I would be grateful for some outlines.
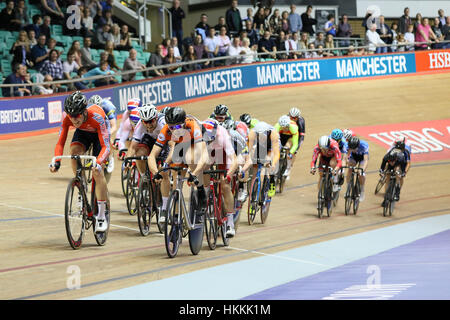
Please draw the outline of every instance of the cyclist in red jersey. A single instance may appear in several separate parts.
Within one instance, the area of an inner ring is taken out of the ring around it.
[[[336,175],[339,170],[342,166],[341,154],[338,143],[332,139],[327,136],[322,136],[319,140],[317,145],[315,146],[311,163],[310,173],[315,174],[316,169],[315,165],[316,165],[317,159],[320,155],[320,165],[328,165],[334,169],[333,175]],[[319,169],[321,178],[323,174],[322,168]]]
[[[70,155],[82,155],[88,150],[91,144],[93,145],[93,155],[97,157],[97,162],[93,172],[93,177],[97,183],[95,189],[99,210],[98,216],[96,220],[96,228],[97,232],[103,232],[107,230],[107,223],[105,215],[107,196],[107,185],[103,170],[110,153],[110,136],[106,120],[106,116],[102,108],[95,104],[87,108],[87,100],[83,93],[76,91],[66,98],[64,106],[64,110],[66,114],[63,119],[58,141],[55,148],[54,155],[59,156],[63,154],[64,147],[70,126],[76,127],[70,147]],[[57,172],[60,167],[60,161],[56,161],[54,167],[50,167],[50,172]],[[70,160],[74,174],[76,174],[77,164],[75,160]]]

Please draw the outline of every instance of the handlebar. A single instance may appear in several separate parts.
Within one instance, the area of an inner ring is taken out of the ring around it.
[[[148,156],[134,156],[132,157],[126,157],[124,160],[124,162],[129,162],[133,160],[147,160],[148,158]]]
[[[86,159],[90,159],[94,164],[97,160],[98,159],[94,156],[86,155],[77,155],[65,156],[61,155],[63,156],[56,156],[52,158],[52,161],[51,166],[54,167],[55,165],[56,160],[64,158],[68,158],[76,160]]]
[[[344,166],[342,166],[343,170],[345,168],[351,169],[355,171],[359,171],[358,170],[363,172],[364,170],[362,168],[358,167]]]

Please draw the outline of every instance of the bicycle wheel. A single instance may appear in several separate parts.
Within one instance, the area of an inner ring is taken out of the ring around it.
[[[131,170],[127,181],[127,196],[126,198],[128,211],[130,215],[135,215],[137,212],[137,200],[138,190],[139,184],[138,186],[140,176],[139,172],[136,166],[134,166],[129,170]]]
[[[87,202],[80,183],[78,179],[74,178],[68,185],[65,200],[65,225],[67,237],[70,245],[73,249],[79,249],[81,246],[85,228],[85,218],[87,214],[86,206]]]
[[[237,231],[239,224],[240,219],[240,215],[242,208],[243,203],[237,199],[238,195],[238,191],[236,190],[234,197],[234,212],[233,217],[235,229],[235,231]]]
[[[152,216],[156,214],[157,220],[156,220],[158,228],[158,230],[162,235],[164,232],[164,226],[159,223],[159,214],[162,210],[162,195],[160,189],[160,185],[158,184],[152,183],[152,189],[154,190],[153,195],[153,200],[154,198],[153,205],[153,211]]]
[[[377,184],[374,194],[376,195],[381,190],[384,185],[386,181],[385,182],[385,177],[380,177],[380,178]]]
[[[152,213],[152,189],[150,181],[148,179],[140,178],[137,200],[137,218],[140,231],[142,236],[147,236],[150,232],[151,221]]]
[[[318,215],[319,219],[322,217],[325,204],[325,187],[324,178],[323,176],[320,180],[319,184],[318,199],[318,205],[317,207],[318,211]]]
[[[122,162],[121,171],[121,184],[123,193],[126,198],[127,196],[127,182],[129,175],[130,171],[128,170],[125,171],[125,162]]]
[[[325,202],[327,209],[327,216],[330,217],[332,213],[333,207],[333,203],[332,184],[332,180],[330,176],[329,175],[325,190]]]
[[[258,194],[257,196],[258,190],[258,178],[252,182],[251,187],[251,192],[249,193],[248,208],[248,221],[249,225],[252,225],[255,219],[257,211],[258,211]]]
[[[215,214],[215,209],[214,196],[210,193],[209,198],[207,204],[207,210],[206,210],[204,222],[205,226],[205,232],[208,245],[211,250],[215,250],[217,244],[218,232],[218,223]]]
[[[347,188],[345,196],[345,215],[347,215],[351,212],[350,211],[352,203],[352,193],[351,193],[353,189],[353,177],[352,177],[349,184],[348,183]]]
[[[360,199],[360,195],[361,189],[359,179],[357,176],[356,178],[354,190],[353,197],[352,195],[353,201],[353,211],[354,215],[356,215],[359,207]]]
[[[181,241],[182,236],[181,221],[181,212],[179,212],[179,195],[178,191],[172,191],[168,201],[168,205],[167,216],[164,233],[166,252],[170,258],[174,258],[177,254]]]
[[[393,199],[391,195],[392,194],[393,184],[392,179],[389,183],[387,190],[384,196],[383,217],[384,215],[385,217],[388,215],[389,209],[391,205],[391,199]]]
[[[393,211],[394,211],[396,200],[395,201],[395,196],[397,184],[395,183],[394,182],[390,195],[390,199],[389,212],[389,216],[392,216]]]
[[[109,196],[106,204],[106,208],[105,215],[107,223],[107,230],[103,232],[96,232],[95,227],[95,222],[94,220],[93,228],[94,236],[96,241],[99,246],[104,246],[106,242],[108,235],[110,227],[110,205]],[[92,204],[93,205],[94,217],[96,217],[98,213],[98,210],[97,199],[94,195],[93,199]]]
[[[203,236],[204,230],[204,224],[202,221],[200,224],[197,215],[200,214],[198,207],[198,203],[197,190],[193,187],[191,187],[190,202],[189,212],[189,216],[191,220],[191,223],[195,224],[194,229],[188,231],[188,235],[190,250],[193,255],[197,255],[200,251],[202,247]]]
[[[260,212],[261,216],[261,221],[263,225],[266,222],[269,212],[271,202],[271,198],[268,195],[269,190],[270,186],[270,180],[265,176],[263,184],[262,193],[261,197],[262,203]]]
[[[287,167],[287,159],[285,156],[281,161],[279,169],[277,182],[280,194],[282,193],[284,189],[284,185],[286,180],[286,178],[284,175],[284,173]]]

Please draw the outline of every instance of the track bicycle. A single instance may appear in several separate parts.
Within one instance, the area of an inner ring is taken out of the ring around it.
[[[361,190],[360,179],[359,179],[363,170],[363,169],[359,167],[355,167],[342,167],[347,168],[352,171],[351,172],[350,182],[347,186],[345,197],[345,213],[347,216],[350,212],[351,208],[353,208],[353,214],[356,215],[359,207]]]
[[[386,171],[385,172],[384,176],[386,177],[388,173],[390,176],[388,187],[386,192],[384,196],[383,209],[383,216],[388,216],[386,215],[392,216],[392,214],[394,210],[396,201],[395,198],[396,189],[401,187],[397,181],[397,177],[401,174],[400,172],[393,169],[390,170]]]
[[[289,148],[285,146],[282,146],[280,152],[279,168],[276,179],[276,184],[278,187],[278,193],[282,193],[283,191],[285,182],[287,177],[284,174],[287,168],[288,162],[288,154]]]
[[[318,202],[317,208],[318,212],[318,218],[322,218],[325,206],[327,209],[327,216],[330,217],[332,213],[333,207],[333,197],[332,193],[333,183],[333,173],[332,175],[333,168],[327,165],[321,165],[322,171],[323,171],[322,176],[319,181]],[[314,170],[318,168],[314,167]]]
[[[251,183],[251,186],[249,194],[248,209],[248,221],[249,225],[253,224],[258,210],[260,210],[261,216],[261,221],[263,225],[266,221],[268,216],[271,202],[271,197],[268,196],[270,185],[270,180],[268,176],[267,169],[271,164],[271,160],[257,159],[257,170],[256,174]],[[261,174],[264,169],[264,176],[262,179]]]
[[[141,176],[136,164],[134,157],[126,157],[124,160],[124,166],[128,168],[128,172],[126,186],[126,196],[125,194],[126,200],[127,208],[130,215],[135,215],[138,209],[137,206],[137,200],[139,185],[139,183]]]

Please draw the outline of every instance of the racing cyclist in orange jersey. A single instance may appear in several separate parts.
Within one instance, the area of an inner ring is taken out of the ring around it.
[[[154,176],[154,181],[158,183],[162,180],[163,176],[158,171],[156,159],[160,154],[166,144],[172,144],[173,146],[168,157],[165,161],[163,166],[167,166],[170,160],[174,166],[188,166],[191,173],[198,181],[197,187],[199,199],[199,206],[203,214],[206,207],[206,196],[203,181],[203,169],[207,163],[208,157],[206,145],[202,138],[202,132],[201,125],[196,119],[191,116],[187,116],[184,110],[179,107],[171,107],[165,114],[166,125],[161,130],[151,151],[149,158],[149,166],[150,170]],[[161,218],[164,214],[164,220],[167,213],[163,211]]]
[[[333,176],[337,174],[342,166],[341,154],[338,143],[332,139],[328,136],[322,136],[319,140],[313,151],[313,155],[310,167],[310,173],[314,175],[316,171],[316,167],[315,166],[318,158],[320,155],[320,165],[327,165],[334,169]],[[319,169],[320,177],[321,178],[323,174],[323,169],[320,167]],[[317,186],[319,190],[320,178]]]
[[[287,155],[288,160],[287,161],[287,166],[285,172],[281,173],[289,180],[289,175],[294,162],[295,162],[295,156],[298,150],[299,144],[299,129],[296,123],[292,120],[286,115],[282,115],[279,119],[278,123],[273,127],[277,130],[280,135],[281,146],[285,146],[289,148],[289,151]]]
[[[59,138],[55,148],[54,156],[62,156],[69,129],[72,126],[76,128],[72,140],[70,147],[70,155],[83,155],[89,148],[92,143],[93,147],[93,155],[98,159],[92,173],[96,183],[95,191],[99,210],[96,222],[96,232],[102,232],[106,231],[108,227],[105,215],[107,196],[107,183],[104,174],[103,169],[110,153],[110,137],[103,109],[95,104],[87,108],[87,100],[83,93],[76,91],[66,98],[64,105],[64,110],[66,114],[62,122]],[[50,166],[50,172],[57,172],[61,165],[61,161],[56,161],[54,167]],[[76,160],[70,160],[74,174],[76,174],[77,164]]]

